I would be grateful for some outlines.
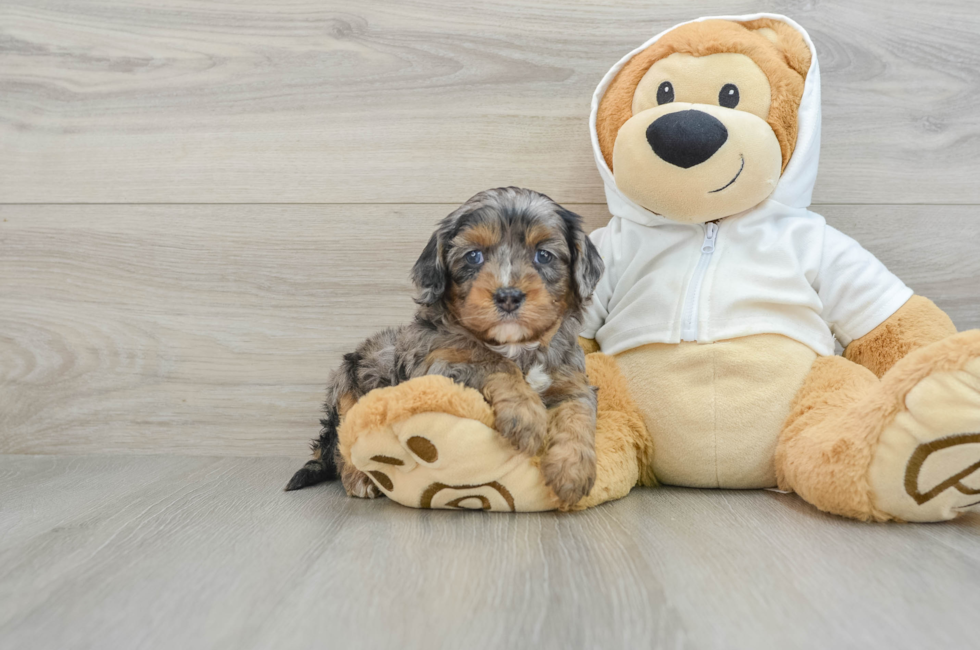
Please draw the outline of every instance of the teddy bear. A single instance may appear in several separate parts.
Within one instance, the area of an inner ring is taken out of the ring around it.
[[[915,294],[870,253],[808,209],[817,172],[821,121],[819,68],[812,42],[805,30],[784,15],[760,14],[737,17],[702,18],[667,29],[625,56],[605,75],[594,94],[590,122],[591,139],[612,219],[590,235],[607,266],[585,317],[582,338],[590,381],[598,390],[596,484],[573,510],[624,497],[634,486],[664,484],[697,488],[776,489],[794,493],[824,512],[867,521],[938,521],[951,519],[980,501],[980,330],[959,333],[935,303]],[[553,510],[558,504],[542,480],[537,459],[516,453],[492,428],[494,417],[478,392],[433,375],[371,392],[350,409],[340,427],[340,450],[347,460],[370,474],[389,498],[413,507],[520,511]],[[399,458],[397,467],[378,459]]]

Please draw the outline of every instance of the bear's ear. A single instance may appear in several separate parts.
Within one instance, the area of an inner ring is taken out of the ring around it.
[[[764,18],[742,23],[745,28],[765,38],[776,46],[788,66],[800,76],[805,79],[810,66],[812,54],[801,33],[786,23],[775,19]]]

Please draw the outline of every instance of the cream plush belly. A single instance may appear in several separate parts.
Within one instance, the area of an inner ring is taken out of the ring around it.
[[[712,343],[650,344],[615,355],[654,442],[653,468],[656,479],[665,484],[695,487],[746,488],[774,487],[776,483],[773,458],[778,436],[789,413],[791,403],[816,358],[816,353],[803,344],[780,335],[766,334]]]

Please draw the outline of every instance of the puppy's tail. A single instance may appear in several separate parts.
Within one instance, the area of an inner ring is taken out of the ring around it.
[[[339,474],[336,457],[339,443],[337,429],[339,422],[339,415],[335,407],[327,410],[327,418],[319,420],[322,426],[318,440],[312,442],[312,447],[314,459],[309,461],[299,470],[292,477],[284,489],[290,491],[299,489],[322,482],[336,480]]]

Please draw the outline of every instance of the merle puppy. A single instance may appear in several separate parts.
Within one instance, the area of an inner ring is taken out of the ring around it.
[[[582,229],[581,218],[541,193],[510,187],[482,191],[441,221],[412,270],[419,308],[413,321],[402,328],[381,330],[348,355],[329,380],[320,436],[313,444],[313,458],[290,479],[287,491],[340,477],[349,495],[374,498],[381,492],[369,477],[344,461],[339,453],[337,429],[345,412],[366,392],[428,374],[441,374],[482,392],[495,413],[495,429],[522,452],[533,455],[543,450],[541,468],[545,480],[566,508],[590,492],[596,473],[595,442],[596,396],[586,377],[584,353],[577,343],[581,315],[604,269],[600,256]]]

